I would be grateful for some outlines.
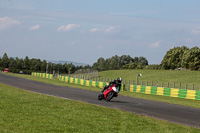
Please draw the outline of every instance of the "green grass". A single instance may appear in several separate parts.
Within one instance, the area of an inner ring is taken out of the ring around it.
[[[166,70],[112,70],[110,71],[105,71],[99,72],[99,76],[102,77],[110,78],[115,79],[118,77],[120,77],[124,80],[129,80],[133,81],[134,79],[136,82],[137,74],[142,74],[142,76],[138,78],[140,82],[138,83],[141,83],[141,81],[149,81],[160,82],[164,82],[165,86],[166,85],[168,81],[169,82],[172,87],[174,82],[176,83],[176,87],[179,87],[179,83],[182,83],[182,88],[185,88],[185,83],[188,83],[188,88],[190,89],[192,88],[192,84],[195,84],[195,88],[199,90],[200,88],[200,71],[184,71]],[[145,85],[146,82],[144,82]],[[151,82],[148,83],[151,84]]]
[[[141,73],[142,75],[143,76],[139,77],[140,79],[141,80],[151,81],[168,82],[177,82],[188,83],[192,83],[199,84],[200,82],[200,71],[184,71],[166,70],[113,70],[109,71],[105,71],[99,72],[99,76],[104,77],[110,78],[114,78],[121,77],[122,79],[129,80],[136,80],[137,74]]]
[[[140,93],[137,93],[126,91],[118,93],[121,95],[127,96],[135,98],[145,99],[150,100],[163,102],[167,103],[180,105],[185,106],[197,108],[200,108],[200,101],[191,100],[187,99],[175,98],[165,96],[151,95],[144,94]],[[101,90],[100,88],[94,87],[88,87],[80,85],[69,83],[65,83],[67,82],[60,81],[56,79],[49,79],[33,76],[29,75],[25,75],[17,74],[8,73],[8,75],[15,76],[28,79],[37,81],[51,84],[61,86],[65,86],[77,88],[88,90],[96,91],[100,92]]]
[[[106,132],[121,133],[127,133],[131,132],[138,133],[180,133],[196,133],[200,132],[200,130],[195,128],[169,123],[164,121],[138,115],[115,109],[108,108],[89,104],[78,101],[63,99],[55,97],[38,94],[31,92],[19,89],[2,84],[0,84],[0,133],[8,133],[21,133],[25,132],[29,133],[34,132],[61,132],[94,133]]]

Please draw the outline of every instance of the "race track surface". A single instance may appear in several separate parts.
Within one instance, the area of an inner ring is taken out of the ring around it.
[[[156,118],[166,120],[170,122],[177,123],[200,128],[200,109],[198,109],[187,107],[170,104],[152,101],[134,98],[122,96],[119,95],[117,98],[113,98],[110,102],[108,102],[104,100],[101,101],[97,100],[98,95],[99,93],[98,92],[85,90],[74,88],[59,86],[52,85],[40,82],[30,80],[16,77],[10,76],[0,73],[0,83],[6,84],[15,87],[22,89],[44,94],[51,95],[64,98],[81,101],[93,104],[109,107],[118,109],[130,112],[132,112]]]

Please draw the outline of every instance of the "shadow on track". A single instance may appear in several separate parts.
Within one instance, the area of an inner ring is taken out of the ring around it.
[[[117,101],[110,101],[108,102],[120,103],[129,103],[129,102]]]

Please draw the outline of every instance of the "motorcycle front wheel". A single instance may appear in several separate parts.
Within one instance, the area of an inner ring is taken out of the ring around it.
[[[98,100],[102,100],[103,99],[102,94],[99,94],[98,99]]]

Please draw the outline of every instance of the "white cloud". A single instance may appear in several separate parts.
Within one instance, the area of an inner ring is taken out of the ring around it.
[[[58,28],[57,31],[67,31],[78,28],[81,26],[78,24],[69,24],[67,25],[63,25]]]
[[[160,42],[162,41],[158,41],[154,43],[149,46],[152,47],[156,48],[160,46]]]
[[[200,34],[200,27],[198,27],[194,28],[192,31],[191,29],[191,34]]]
[[[7,17],[4,17],[0,18],[0,30],[2,30],[12,27],[16,25],[20,25],[22,23],[20,21],[12,19],[13,18]]]
[[[40,27],[40,25],[36,25],[31,27],[30,28],[31,31],[38,30]]]
[[[112,26],[108,28],[104,31],[107,33],[115,33],[119,31],[119,27],[117,26]]]
[[[92,32],[104,31],[104,29],[97,28],[93,28],[89,31]]]
[[[92,32],[101,32],[110,33],[114,33],[119,32],[119,27],[117,26],[112,26],[105,29],[101,28],[93,28],[88,31]]]

